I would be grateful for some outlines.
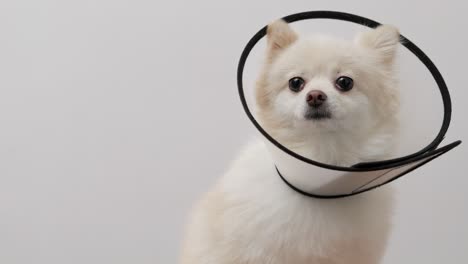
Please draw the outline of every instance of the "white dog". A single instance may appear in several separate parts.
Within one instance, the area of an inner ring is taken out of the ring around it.
[[[267,58],[257,84],[256,98],[260,123],[274,138],[294,151],[315,160],[335,165],[348,166],[356,163],[388,158],[393,149],[398,129],[399,94],[393,67],[399,36],[397,29],[386,25],[359,34],[353,42],[323,37],[307,38],[298,36],[284,21],[280,20],[268,26],[267,35],[268,39]],[[181,258],[181,264],[337,264],[341,263],[368,264],[380,263],[389,234],[392,211],[392,191],[386,187],[347,198],[324,200],[303,196],[285,185],[276,172],[269,154],[261,141],[249,145],[215,186],[197,205],[190,220],[186,239]]]

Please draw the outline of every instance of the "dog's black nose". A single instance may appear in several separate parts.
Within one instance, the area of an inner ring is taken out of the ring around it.
[[[318,107],[324,103],[327,99],[327,95],[321,91],[317,90],[313,90],[308,93],[306,98],[308,105],[314,107]]]

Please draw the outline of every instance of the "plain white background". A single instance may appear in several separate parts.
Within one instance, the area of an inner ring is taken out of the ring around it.
[[[447,140],[464,139],[468,133],[465,115],[468,111],[466,66],[468,45],[466,7],[462,1],[273,1],[109,1],[4,1],[0,2],[0,263],[11,264],[108,263],[175,264],[187,213],[192,203],[219,177],[238,150],[255,132],[242,111],[236,92],[235,74],[238,57],[245,43],[257,29],[276,18],[299,11],[327,9],[351,12],[396,25],[431,57],[444,75],[453,97],[454,113]],[[399,193],[393,233],[384,263],[465,263],[468,259],[468,206],[466,162],[467,148],[463,146],[395,183]],[[408,79],[412,72],[403,72]]]

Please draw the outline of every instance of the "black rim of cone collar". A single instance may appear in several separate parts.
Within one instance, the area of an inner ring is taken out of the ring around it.
[[[243,86],[243,72],[246,61],[251,51],[260,39],[261,40],[266,34],[267,30],[267,26],[263,26],[250,40],[247,44],[242,53],[238,64],[237,73],[237,78],[238,92],[244,109],[248,117],[261,134],[277,147],[291,156],[306,163],[328,169],[340,171],[370,171],[391,168],[407,164],[419,159],[421,155],[436,149],[442,141],[449,127],[451,118],[451,102],[450,95],[445,82],[442,76],[437,68],[427,55],[417,46],[407,38],[400,34],[400,43],[416,56],[426,67],[430,72],[438,86],[441,94],[444,108],[444,115],[442,125],[439,132],[433,141],[421,150],[415,153],[401,157],[387,160],[364,163],[360,163],[350,167],[342,167],[318,162],[302,156],[292,151],[281,144],[277,141],[264,130],[256,120],[249,109],[245,96]],[[339,20],[351,22],[372,28],[379,27],[380,23],[364,17],[348,13],[333,11],[309,11],[290,15],[282,18],[288,23],[310,19],[326,19]]]

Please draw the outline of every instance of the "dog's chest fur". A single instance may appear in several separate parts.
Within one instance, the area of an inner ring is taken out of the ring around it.
[[[290,263],[300,264],[323,263],[347,263],[346,258],[359,259],[361,264],[376,263],[385,244],[391,208],[390,190],[385,188],[370,193],[343,199],[323,200],[306,197],[295,192],[285,185],[275,172],[273,163],[262,142],[255,142],[249,146],[212,191],[204,198],[196,212],[191,230],[198,230],[192,237],[200,241],[191,241],[199,258],[204,258],[205,262],[184,262],[188,263],[225,264],[267,263],[271,264]],[[211,255],[208,260],[206,254]],[[197,258],[196,254],[191,258]]]

